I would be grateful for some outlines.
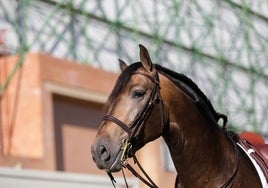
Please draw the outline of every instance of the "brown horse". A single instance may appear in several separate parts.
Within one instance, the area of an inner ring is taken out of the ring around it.
[[[173,161],[178,174],[175,187],[205,188],[228,187],[254,188],[263,187],[257,172],[248,157],[236,143],[236,134],[232,133],[217,123],[220,118],[223,118],[223,125],[227,120],[225,116],[216,112],[210,102],[196,84],[183,74],[179,74],[155,64],[152,63],[148,52],[146,48],[140,45],[140,62],[135,63],[128,66],[120,59],[120,65],[122,72],[116,83],[115,87],[108,99],[106,115],[99,129],[94,143],[92,146],[92,156],[98,168],[110,173],[118,171],[124,166],[124,160],[128,157],[132,157],[138,149],[142,148],[145,144],[162,136],[167,144]]]

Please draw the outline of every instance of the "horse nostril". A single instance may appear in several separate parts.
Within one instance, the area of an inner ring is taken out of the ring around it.
[[[108,161],[110,159],[110,155],[108,151],[104,145],[100,145],[98,148],[98,153],[102,161]]]

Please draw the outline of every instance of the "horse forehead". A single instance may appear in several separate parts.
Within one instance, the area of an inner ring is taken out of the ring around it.
[[[152,85],[151,80],[150,80],[143,75],[138,73],[136,73],[132,75],[130,79],[128,85],[127,83],[128,87],[139,86],[147,87],[145,88],[146,90],[148,86],[149,87]]]
[[[133,76],[131,77],[131,81],[141,83],[143,82],[148,83],[148,79],[144,76],[142,74],[137,73],[133,74]]]

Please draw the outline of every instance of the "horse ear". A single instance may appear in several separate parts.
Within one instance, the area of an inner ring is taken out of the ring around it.
[[[149,72],[153,71],[153,64],[149,55],[149,52],[148,51],[143,45],[139,44],[140,52],[140,60],[144,68]]]
[[[124,60],[118,59],[120,68],[122,72],[127,68],[127,64],[123,61]]]

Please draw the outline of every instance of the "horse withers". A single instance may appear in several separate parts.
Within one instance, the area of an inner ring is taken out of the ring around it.
[[[117,81],[113,90],[108,99],[106,106],[106,113],[100,126],[91,150],[93,159],[99,169],[104,170],[110,174],[118,171],[125,167],[124,161],[129,157],[134,157],[136,151],[143,147],[147,143],[161,136],[163,137],[168,147],[177,172],[178,173],[175,187],[206,188],[226,187],[243,188],[257,188],[267,185],[267,178],[265,182],[260,179],[256,169],[243,149],[237,145],[238,136],[234,133],[227,130],[225,126],[227,119],[224,115],[217,113],[208,99],[193,81],[184,75],[175,72],[156,64],[152,64],[148,51],[144,46],[140,45],[140,62],[134,63],[128,66],[120,59],[120,65],[122,72]],[[221,117],[224,121],[224,127],[219,126],[217,122]],[[150,187],[157,187],[153,185]]]

